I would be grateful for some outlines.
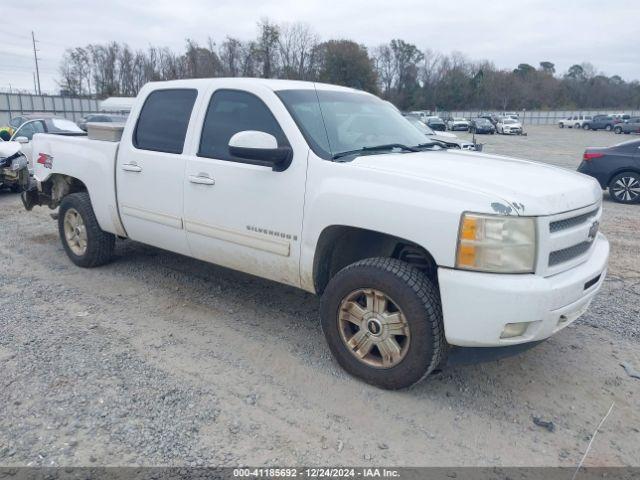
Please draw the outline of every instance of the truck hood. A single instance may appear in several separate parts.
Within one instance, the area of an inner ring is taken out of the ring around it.
[[[13,156],[21,151],[21,144],[17,142],[11,141],[4,142],[0,142],[0,159],[4,158],[8,158]]]
[[[419,178],[427,182],[436,182],[467,191],[474,191],[484,195],[483,202],[488,197],[495,199],[485,206],[469,205],[469,210],[484,212],[540,216],[561,213],[601,202],[602,190],[595,180],[579,173],[541,163],[502,156],[452,150],[409,153],[395,153],[359,156],[351,162],[359,168],[372,169],[395,175]]]

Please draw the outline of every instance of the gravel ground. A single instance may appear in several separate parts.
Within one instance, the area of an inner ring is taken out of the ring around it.
[[[448,368],[408,391],[387,392],[364,384],[346,375],[332,360],[317,321],[318,299],[304,292],[128,241],[118,242],[116,262],[90,271],[74,267],[64,254],[47,209],[24,212],[17,195],[0,192],[0,241],[3,261],[0,270],[0,466],[183,465],[570,466],[578,463],[599,421],[615,401],[614,410],[599,433],[584,464],[590,466],[640,465],[640,381],[627,375],[619,363],[627,362],[640,371],[640,236],[640,206],[622,206],[605,199],[602,229],[613,245],[609,276],[589,312],[573,325],[521,356],[477,366]],[[484,136],[487,151],[531,158],[575,169],[585,145],[608,145],[620,139],[612,134],[527,126],[527,137]],[[555,424],[553,433],[533,423],[534,415]]]

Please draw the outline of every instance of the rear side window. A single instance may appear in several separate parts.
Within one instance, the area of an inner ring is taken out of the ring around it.
[[[146,99],[139,116],[133,138],[133,145],[139,149],[170,153],[182,153],[190,117],[197,95],[197,90],[191,89],[171,89],[167,90],[158,90],[151,93]]]
[[[269,133],[275,137],[279,147],[288,146],[288,142],[280,126],[267,106],[256,96],[247,92],[234,90],[219,90],[214,93],[210,102],[205,118],[199,147],[198,156],[227,160],[236,160],[229,154],[228,144],[231,137],[238,132],[249,130],[254,130]]]

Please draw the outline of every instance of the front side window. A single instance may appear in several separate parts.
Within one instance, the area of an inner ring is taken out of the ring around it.
[[[200,156],[225,160],[238,160],[229,153],[229,141],[236,133],[249,130],[265,132],[274,136],[279,147],[289,146],[288,142],[283,131],[268,107],[256,96],[248,92],[235,90],[218,90],[213,95],[206,114],[203,126],[198,154]]]
[[[315,153],[322,158],[328,159],[339,153],[380,145],[399,144],[410,146],[420,145],[428,141],[421,132],[389,104],[372,95],[355,92],[310,89],[308,90],[284,90],[277,93],[294,119]]]
[[[139,149],[178,154],[182,152],[191,114],[197,95],[197,90],[191,89],[169,89],[153,91],[146,99],[139,116],[133,138],[133,145]]]
[[[26,137],[30,142],[36,133],[45,133],[44,124],[40,121],[33,121],[25,124],[14,134],[14,138],[21,137]]]

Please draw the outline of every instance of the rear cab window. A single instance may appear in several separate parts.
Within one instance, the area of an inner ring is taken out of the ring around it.
[[[132,142],[136,149],[178,154],[182,153],[190,119],[197,95],[197,89],[167,89],[152,91],[147,98],[140,112],[133,135]]]

